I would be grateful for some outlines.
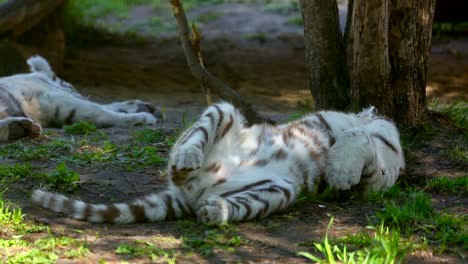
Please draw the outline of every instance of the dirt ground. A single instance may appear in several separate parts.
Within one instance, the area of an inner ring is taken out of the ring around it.
[[[60,260],[59,263],[96,263],[101,260],[112,262],[149,263],[146,257],[125,259],[115,253],[116,244],[138,240],[151,242],[163,248],[177,251],[177,263],[306,263],[305,259],[297,256],[296,252],[310,250],[310,246],[301,246],[301,242],[322,239],[331,216],[335,216],[335,223],[330,231],[331,237],[355,232],[369,224],[368,218],[381,208],[371,202],[353,199],[344,202],[320,201],[294,206],[283,213],[252,222],[235,224],[238,233],[245,241],[233,252],[218,250],[208,256],[188,251],[180,240],[187,228],[198,228],[196,223],[167,222],[125,225],[90,224],[77,221],[31,206],[28,196],[18,190],[30,190],[37,187],[38,182],[20,181],[6,191],[6,197],[22,207],[25,213],[35,221],[48,224],[54,233],[86,238],[91,249],[85,260]],[[214,74],[240,93],[261,113],[277,120],[285,120],[302,105],[310,103],[302,31],[300,27],[288,24],[289,15],[268,13],[258,6],[227,4],[215,10],[195,9],[189,14],[193,17],[209,12],[220,13],[218,18],[201,24],[202,32],[206,32],[202,45],[206,67]],[[136,98],[148,101],[163,108],[166,120],[156,126],[170,132],[192,121],[204,107],[204,97],[188,69],[177,36],[161,34],[155,37],[142,31],[137,38],[121,37],[105,34],[94,36],[81,45],[69,45],[62,77],[76,86],[84,94],[97,101],[106,102]],[[81,175],[80,190],[75,196],[87,201],[102,202],[129,200],[164,187],[164,166],[149,166],[140,170],[128,172],[117,166],[97,164],[71,167]],[[458,99],[468,100],[468,38],[434,41],[429,63],[427,94],[428,101],[449,102]],[[440,153],[456,139],[458,131],[447,124],[443,118],[433,116],[433,124],[436,134],[423,140],[415,138],[418,143],[408,155],[408,171],[401,177],[404,182],[423,187],[426,179],[442,175],[453,177],[467,176],[468,164],[442,157]],[[468,198],[454,195],[432,194],[433,207],[468,215]],[[418,251],[409,256],[407,263],[460,263],[467,260],[453,254],[435,255],[428,251]],[[103,130],[116,145],[127,144],[134,129],[112,128]],[[44,172],[52,170],[56,164],[52,161],[38,161],[31,164]],[[152,16],[153,12],[140,6],[131,17]],[[46,129],[55,137],[66,137],[62,130]],[[7,159],[11,164],[17,161]],[[35,142],[25,142],[34,146]]]

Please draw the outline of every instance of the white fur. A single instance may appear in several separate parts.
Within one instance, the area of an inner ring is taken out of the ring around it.
[[[157,120],[153,113],[149,113],[150,109],[155,110],[150,105],[138,100],[114,103],[107,105],[102,105],[88,100],[77,92],[72,85],[64,81],[57,77],[46,60],[39,56],[34,56],[27,60],[32,73],[22,74],[18,74],[7,77],[0,78],[0,87],[9,93],[17,102],[26,116],[43,126],[47,126],[51,124],[66,124],[71,122],[86,121],[93,123],[100,127],[115,126],[154,125]],[[141,111],[142,106],[149,111]]]
[[[243,117],[231,104],[221,103],[208,108],[194,125],[182,134],[171,150],[168,166],[168,190],[153,194],[128,204],[113,205],[119,208],[118,217],[106,221],[117,223],[127,223],[145,220],[154,221],[163,220],[170,217],[180,218],[190,209],[197,217],[198,221],[209,224],[220,224],[230,221],[241,221],[266,216],[273,212],[284,209],[295,201],[300,191],[305,187],[311,192],[317,192],[317,184],[324,177],[327,183],[335,189],[344,190],[357,186],[364,192],[384,189],[393,185],[404,166],[404,159],[399,140],[399,134],[394,124],[375,114],[372,107],[358,114],[323,111],[309,115],[297,121],[275,127],[268,125],[255,125],[247,128]],[[92,215],[85,220],[98,222],[102,220]],[[43,206],[48,204],[33,196],[33,200]],[[141,219],[141,213],[144,208],[145,219]]]

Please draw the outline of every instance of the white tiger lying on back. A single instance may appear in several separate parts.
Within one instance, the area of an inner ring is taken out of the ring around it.
[[[161,114],[153,106],[138,100],[134,100],[103,105],[89,101],[75,90],[73,86],[57,77],[46,60],[39,56],[34,56],[26,60],[32,72],[25,74],[18,74],[6,77],[0,78],[0,122],[0,140],[14,139],[26,135],[37,135],[38,129],[40,135],[40,126],[60,126],[64,124],[69,124],[79,121],[88,121],[100,127],[119,126],[130,126],[142,124],[154,125]]]
[[[297,197],[301,189],[305,187],[312,192],[316,192],[318,183],[323,176],[331,187],[341,190],[347,190],[356,185],[365,192],[384,189],[393,185],[405,165],[398,132],[394,124],[373,113],[373,108],[365,110],[357,115],[328,111],[321,111],[307,116],[297,121],[275,127],[263,124],[245,128],[243,116],[229,104],[221,103],[208,108],[197,122],[180,137],[172,149],[168,166],[168,190],[153,194],[129,203],[121,203],[110,205],[96,205],[70,199],[62,195],[36,190],[32,194],[33,202],[57,212],[63,212],[74,218],[95,222],[127,223],[181,218],[186,215],[195,215],[200,222],[211,224],[220,224],[229,221],[241,221],[265,216],[289,206]]]

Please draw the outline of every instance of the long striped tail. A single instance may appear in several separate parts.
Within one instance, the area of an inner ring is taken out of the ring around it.
[[[34,190],[31,197],[34,203],[52,211],[63,213],[72,218],[85,221],[99,223],[108,223],[125,224],[139,222],[145,222],[167,220],[176,219],[191,213],[191,210],[178,190],[168,190],[146,196],[128,203],[118,203],[106,205],[104,204],[93,204],[71,199],[63,195],[39,190]]]

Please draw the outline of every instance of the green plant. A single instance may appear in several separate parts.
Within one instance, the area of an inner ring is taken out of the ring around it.
[[[94,132],[98,130],[97,129],[96,125],[85,121],[79,121],[81,122],[77,122],[71,125],[66,125],[63,127],[66,133],[71,134],[84,134],[86,135],[90,133],[90,132]]]
[[[288,24],[300,26],[303,26],[304,25],[304,21],[302,16],[300,15],[295,15],[288,19]]]
[[[11,205],[3,200],[2,195],[0,195],[0,231],[1,229],[0,234],[9,230],[15,230],[23,226],[23,218],[24,216],[21,209],[19,208],[11,208]]]
[[[314,246],[317,251],[323,255],[323,257],[316,256],[308,252],[299,252],[298,255],[302,256],[312,261],[319,263],[328,263],[332,264],[337,263],[380,263],[402,263],[407,253],[411,250],[411,246],[403,240],[402,240],[398,231],[387,228],[382,224],[375,231],[374,237],[366,236],[359,238],[362,248],[353,251],[349,251],[347,245],[338,245],[331,242],[328,237],[328,231],[331,227],[333,223],[333,218],[331,218],[323,242],[314,243]],[[354,237],[352,241],[356,241]],[[348,243],[350,239],[348,238]]]
[[[455,178],[443,177],[438,177],[434,179],[429,180],[427,184],[427,188],[432,191],[440,193],[448,193],[465,194],[465,196],[468,192],[468,176],[462,176],[460,177]]]
[[[161,130],[155,130],[148,128],[146,128],[141,130],[135,131],[132,135],[132,139],[140,143],[155,143],[160,142],[166,139],[167,135]]]
[[[278,2],[274,1],[264,5],[263,10],[268,12],[272,12],[282,14],[289,14],[295,12],[299,12],[299,2],[295,1]]]
[[[73,154],[69,160],[73,162],[78,162],[78,163],[82,162],[87,163],[100,163],[111,162],[116,161],[117,153],[117,146],[111,142],[107,140],[102,143],[102,145],[96,145],[90,144],[87,140],[83,140],[79,143],[80,147],[76,150],[78,151]]]
[[[152,261],[157,261],[161,259],[161,258],[169,262],[175,262],[175,257],[173,252],[168,250],[162,249],[148,242],[138,241],[134,241],[134,244],[120,244],[115,251],[117,254],[126,256],[128,258],[132,258],[142,256],[146,256]]]
[[[188,221],[178,221],[179,225],[183,231],[183,235],[182,240],[186,248],[192,249],[203,255],[211,255],[214,249],[227,250],[225,251],[234,252],[235,248],[243,244],[244,239],[237,234],[237,230],[233,227],[228,225],[220,226],[210,226],[200,227],[199,225]],[[197,229],[193,226],[197,225]]]
[[[416,227],[417,226],[434,215],[434,210],[431,204],[429,195],[423,192],[415,192],[407,195],[406,199],[404,201],[392,200],[386,203],[384,208],[385,209],[377,213],[378,217],[384,222],[392,226],[396,226],[402,228]]]
[[[44,175],[44,179],[51,184],[53,188],[59,191],[64,192],[72,192],[78,190],[78,186],[77,182],[81,179],[80,178],[79,174],[67,168],[64,162],[63,162],[56,166],[54,170],[48,174]]]
[[[164,162],[165,160],[161,155],[160,156],[156,147],[148,146],[143,146],[145,147],[140,147],[132,148],[129,154],[129,157],[133,159],[135,163],[141,164],[144,165],[151,165],[160,164]]]

